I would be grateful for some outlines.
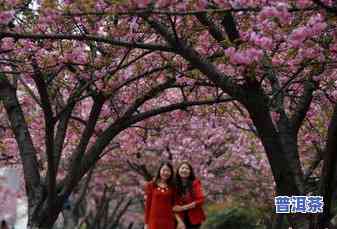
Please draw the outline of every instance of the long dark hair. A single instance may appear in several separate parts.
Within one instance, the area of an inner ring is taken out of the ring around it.
[[[193,194],[194,196],[192,185],[193,185],[193,181],[196,179],[194,171],[192,166],[189,162],[185,161],[182,161],[177,168],[176,173],[176,186],[178,195],[181,196],[187,194],[189,191],[193,197]],[[188,178],[187,177],[187,181],[186,185],[183,185],[182,179],[179,173],[179,169],[184,165],[186,165],[188,166],[190,170],[190,174]]]
[[[172,164],[169,162],[162,162],[159,167],[157,171],[157,173],[154,179],[154,184],[157,185],[157,184],[160,179],[160,173],[161,169],[165,166],[169,167],[170,171],[171,171],[171,175],[169,179],[167,180],[167,184],[170,186],[174,186],[174,172]]]

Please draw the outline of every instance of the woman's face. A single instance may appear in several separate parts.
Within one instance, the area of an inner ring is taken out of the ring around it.
[[[178,172],[181,178],[188,178],[190,176],[191,172],[191,171],[188,165],[186,164],[182,164],[179,169]]]
[[[170,168],[166,165],[165,165],[161,168],[160,173],[160,178],[165,181],[169,179],[171,177],[172,173]]]

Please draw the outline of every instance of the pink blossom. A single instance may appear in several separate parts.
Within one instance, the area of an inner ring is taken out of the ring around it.
[[[322,14],[318,14],[311,16],[307,23],[308,27],[310,28],[309,33],[310,31],[310,35],[317,35],[324,31],[327,26],[327,25],[324,21]]]
[[[337,43],[333,43],[330,48],[332,52],[333,52],[337,53]]]
[[[296,3],[300,8],[304,8],[307,7],[312,4],[312,1],[310,0],[297,0]]]
[[[49,24],[45,23],[39,23],[38,25],[37,23],[35,30],[34,28],[34,32],[43,32],[47,31],[47,30],[49,26]]]
[[[137,31],[139,27],[138,23],[137,22],[137,17],[133,17],[129,26],[130,28],[130,32],[133,33]]]
[[[300,27],[296,29],[291,33],[291,34],[289,38],[289,42],[291,43],[293,47],[298,47],[307,37],[308,33],[308,29],[305,27]]]
[[[136,5],[138,7],[143,8],[147,6],[151,1],[149,0],[133,0],[132,3]]]
[[[185,1],[180,1],[180,2],[175,5],[177,6],[175,6],[178,11],[187,11],[187,2]],[[162,4],[159,6],[163,7],[167,7],[170,3],[165,4],[167,5]]]
[[[19,2],[20,4],[20,0],[4,0],[5,4],[12,6],[12,7],[18,4]]]
[[[255,33],[256,32],[253,32],[250,37],[250,40],[256,45],[262,48],[264,48],[270,50],[272,49],[273,45],[272,39],[267,37],[264,37]]]
[[[69,5],[73,3],[75,1],[73,0],[63,0],[63,3]]]
[[[103,11],[108,7],[107,3],[103,2],[105,1],[100,0],[98,1],[96,1],[95,9],[98,11]]]
[[[324,20],[324,19],[322,15],[323,14],[318,13],[320,14],[318,14],[311,16],[309,20],[308,21],[308,25],[313,26],[317,23],[325,21]]]
[[[198,0],[197,3],[197,9],[205,9],[207,7],[208,3],[208,1],[206,0]]]
[[[273,42],[271,38],[266,37],[262,37],[259,41],[259,42],[260,47],[267,48],[265,49],[271,50],[273,47]]]
[[[259,12],[259,16],[258,16],[261,21],[262,21],[269,18],[276,16],[278,13],[277,14],[277,9],[274,7],[267,6],[269,7],[264,7],[260,13]]]
[[[242,41],[248,41],[249,40],[251,35],[250,32],[244,31],[240,31],[240,37]]]
[[[283,3],[279,3],[275,6],[270,6],[264,7],[260,13],[259,12],[258,19],[261,21],[272,18],[278,18],[281,23],[283,24],[287,24],[289,23],[291,19],[291,15],[288,10],[288,5]]]
[[[235,52],[234,48],[230,48],[225,51],[226,55],[230,58],[230,62],[234,64],[239,64],[248,65],[254,62],[254,61],[258,61],[262,58],[263,54],[263,51],[255,48],[250,48],[246,50],[240,51]]]
[[[277,16],[281,21],[283,24],[287,24],[289,23],[291,19],[291,15],[289,11],[288,10],[289,7],[288,4],[280,2],[278,3],[277,3],[276,7],[278,11]]]
[[[252,32],[250,35],[250,40],[253,42],[255,42],[255,40],[259,39],[260,35],[259,36],[256,32]]]
[[[231,61],[232,63],[237,64],[242,64],[247,65],[251,63],[252,61],[249,57],[249,56],[242,52],[237,52],[239,53],[236,53],[232,56]]]
[[[14,15],[14,11],[12,10],[8,11],[4,11],[0,12],[0,24],[6,25],[13,19]]]
[[[3,39],[2,40],[1,45],[1,49],[6,50],[11,50],[15,48],[15,44],[13,38],[5,38]]]
[[[205,33],[200,34],[198,41],[199,39],[199,44],[200,46],[199,45],[200,52],[206,54],[208,52],[210,45],[209,38],[209,34],[207,32],[203,32]]]
[[[316,23],[312,28],[312,30],[311,30],[314,35],[317,35],[324,31],[326,29],[327,25],[325,22],[321,22],[323,23]]]
[[[36,50],[36,47],[32,41],[28,40],[20,40],[19,42],[22,46],[24,50],[24,52]]]
[[[256,4],[255,0],[231,0],[233,1],[227,1],[227,4],[229,3],[232,8],[238,8],[251,7],[256,5]]]
[[[247,49],[245,53],[252,61],[256,61],[256,62],[260,61],[263,56],[263,51],[259,49],[252,48],[248,48],[250,49]]]
[[[171,0],[157,0],[156,3],[156,7],[163,7],[168,6],[171,2]],[[179,4],[179,7],[183,7],[184,4],[186,7],[186,3],[187,2],[183,1]]]
[[[70,52],[66,53],[64,58],[65,58],[66,61],[71,62],[75,62],[80,64],[84,64],[87,63],[87,53],[81,47],[77,47]]]
[[[225,55],[229,57],[233,55],[235,52],[235,48],[233,47],[229,47],[231,48],[227,48],[225,51]]]
[[[229,3],[227,2],[229,1],[221,0],[214,0],[215,3],[219,5],[217,6],[223,6],[221,7],[227,6],[225,7],[230,7]]]
[[[274,55],[272,59],[272,63],[274,66],[278,66],[282,64],[283,62],[283,60],[279,57],[275,55],[275,57]]]
[[[314,75],[313,78],[314,81],[319,81],[321,79],[321,75]]]

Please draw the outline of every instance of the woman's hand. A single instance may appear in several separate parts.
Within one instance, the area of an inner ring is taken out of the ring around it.
[[[185,224],[181,221],[178,221],[177,228],[178,229],[186,229],[186,228]]]
[[[194,202],[191,203],[186,205],[180,206],[181,205],[176,205],[173,207],[173,211],[175,212],[179,212],[191,209],[196,207],[196,203]]]
[[[182,206],[176,205],[173,207],[173,211],[176,212],[180,212],[184,210]]]
[[[196,203],[195,202],[191,202],[193,203],[190,203],[188,207],[189,209],[194,208],[196,207]]]
[[[144,229],[148,229],[148,227],[146,223],[144,226]]]

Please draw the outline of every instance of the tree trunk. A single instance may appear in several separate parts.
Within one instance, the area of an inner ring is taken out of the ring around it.
[[[334,192],[336,188],[337,176],[337,165],[336,167],[337,159],[337,153],[336,155],[337,147],[337,104],[335,104],[334,111],[329,125],[328,132],[327,142],[323,160],[323,166],[321,176],[320,188],[320,192],[323,196],[324,205],[323,209],[323,213],[315,217],[313,224],[312,229],[324,229],[329,226],[329,222],[332,218],[331,211],[331,205],[334,200],[333,196],[333,192]]]
[[[276,129],[275,124],[273,123],[267,103],[261,91],[256,87],[250,94],[249,98],[245,98],[244,101],[245,105],[256,128],[267,155],[275,182],[277,195],[291,196],[304,194],[304,184],[303,175],[298,154],[297,145],[297,137],[292,131],[291,126],[285,126],[289,123],[285,122],[281,123],[281,128]],[[303,229],[309,227],[309,222],[307,218],[299,214],[287,214],[287,218],[291,226],[295,229],[299,228]],[[252,86],[246,89],[248,90],[252,90]]]
[[[259,137],[263,145],[268,158],[276,185],[276,190],[278,195],[287,195],[289,196],[302,194],[304,190],[303,179],[303,174],[301,170],[300,163],[297,153],[297,148],[289,146],[291,142],[297,146],[297,143],[290,141],[291,137],[288,133],[280,134],[276,129],[271,118],[270,113],[263,96],[255,93],[257,95],[250,97],[246,106],[255,126],[257,129]],[[281,139],[281,137],[286,138],[288,139]],[[251,96],[254,93],[250,93]],[[293,150],[286,151],[290,149]]]
[[[27,227],[29,229],[48,229],[52,228],[56,221],[62,209],[64,201],[63,198],[58,198],[56,202],[52,205],[48,205],[47,200],[47,199],[44,195],[42,198],[41,196],[39,201],[35,201],[29,200],[28,218],[28,222]]]

